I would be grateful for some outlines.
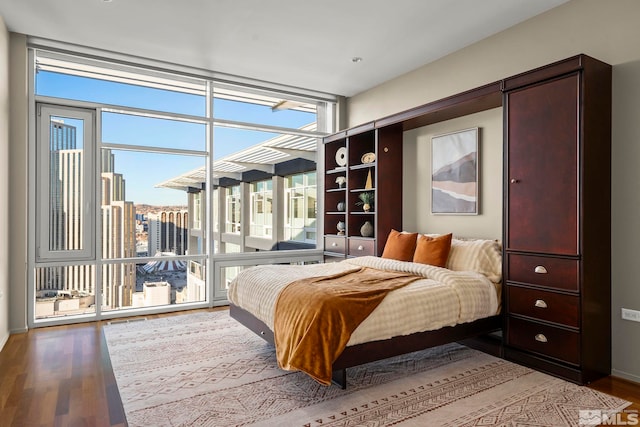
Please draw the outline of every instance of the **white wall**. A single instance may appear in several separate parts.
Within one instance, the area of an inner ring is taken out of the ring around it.
[[[445,234],[451,232],[458,236],[495,239],[502,239],[502,194],[494,190],[501,187],[502,183],[503,121],[501,107],[491,110],[431,125],[405,132],[403,150],[403,215],[403,228],[408,231]],[[466,129],[479,126],[479,215],[431,215],[431,137],[453,131]]]
[[[9,337],[9,241],[6,236],[8,236],[9,214],[9,104],[9,34],[2,17],[0,15],[0,237],[0,351]]]
[[[602,1],[598,0],[573,0],[565,4],[455,53],[356,96],[348,100],[349,127],[401,111],[581,53],[589,55],[613,65],[612,202],[612,321],[613,336],[612,362],[614,375],[640,382],[640,323],[620,319],[620,307],[640,310],[640,264],[636,261],[640,250],[640,193],[640,107],[640,27],[637,20],[640,15],[640,2],[635,0]],[[501,194],[502,187],[497,185],[487,191]],[[486,190],[480,197],[485,206],[487,194]],[[457,124],[442,131],[457,130]],[[407,143],[410,139],[409,133],[404,135]],[[420,226],[430,228],[426,222]]]
[[[9,50],[10,97],[9,162],[9,182],[10,188],[9,221],[11,225],[9,229],[10,265],[9,279],[11,284],[10,301],[10,318],[9,322],[11,333],[27,331],[27,256],[27,208],[28,186],[27,165],[28,129],[28,99],[27,68],[28,58],[26,46],[26,36],[11,32]]]

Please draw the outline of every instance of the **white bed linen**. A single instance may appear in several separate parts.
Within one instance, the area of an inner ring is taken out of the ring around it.
[[[228,298],[233,304],[251,313],[273,330],[275,305],[278,294],[285,286],[293,281],[307,277],[331,275],[360,266],[412,273],[425,278],[389,293],[378,307],[359,326],[351,336],[348,346],[378,340],[465,323],[497,314],[499,307],[496,286],[486,277],[476,272],[460,272],[427,265],[368,256],[349,259],[337,263],[319,264],[303,266],[279,265],[262,265],[241,271],[229,287]]]

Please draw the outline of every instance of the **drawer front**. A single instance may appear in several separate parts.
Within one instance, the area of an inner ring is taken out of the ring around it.
[[[507,281],[514,281],[544,286],[552,288],[575,291],[579,291],[579,266],[580,261],[576,260],[525,255],[507,254],[508,260],[508,274]]]
[[[342,237],[333,237],[325,236],[324,241],[324,251],[330,252],[344,254],[346,253],[345,249],[346,243],[346,238]]]
[[[577,296],[558,294],[557,293],[524,288],[513,286],[508,286],[508,299],[509,313],[519,314],[543,320],[557,323],[573,327],[579,327],[579,297]]]
[[[508,334],[507,332],[508,345],[555,358],[578,366],[580,362],[579,352],[580,340],[579,333],[520,319],[509,317],[508,322]]]
[[[375,240],[371,239],[359,239],[349,238],[348,249],[348,255],[357,257],[360,256],[374,255],[375,244]]]

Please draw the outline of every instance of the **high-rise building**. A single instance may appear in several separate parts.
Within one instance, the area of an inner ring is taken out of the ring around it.
[[[159,252],[169,252],[178,255],[183,255],[188,254],[189,231],[188,226],[188,211],[184,210],[178,211],[164,211],[154,214],[148,214],[148,251],[149,255],[153,255]]]
[[[104,169],[101,175],[102,183],[102,257],[106,259],[133,258],[137,257],[135,234],[136,236],[135,208],[132,202],[124,200],[125,194],[125,181],[122,175]],[[136,286],[136,263],[114,263],[112,264],[104,264],[102,268],[102,286],[103,306],[110,309],[132,306],[132,296]]]

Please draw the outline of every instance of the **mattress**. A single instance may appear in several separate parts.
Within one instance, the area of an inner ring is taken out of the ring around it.
[[[311,277],[333,275],[360,266],[383,270],[404,272],[419,275],[421,279],[389,293],[383,301],[358,327],[352,334],[347,346],[451,326],[476,320],[498,314],[499,308],[499,287],[483,274],[467,271],[456,271],[428,265],[369,256],[349,259],[335,263],[307,265],[263,265],[249,268],[240,272],[230,285],[227,296],[231,303],[251,313],[273,330],[275,305],[279,292],[290,283],[296,280]]]

